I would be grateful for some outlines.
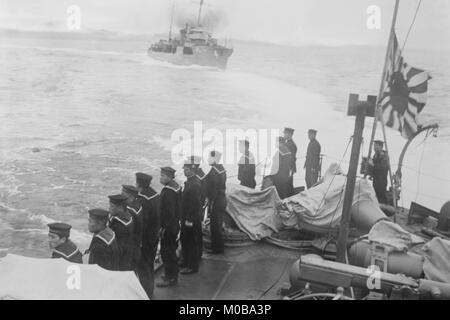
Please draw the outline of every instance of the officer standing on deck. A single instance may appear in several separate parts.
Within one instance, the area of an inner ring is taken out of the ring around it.
[[[310,141],[308,145],[306,158],[304,167],[305,171],[305,175],[306,185],[308,189],[314,186],[317,182],[320,169],[320,159],[321,147],[320,143],[316,139],[317,131],[311,128],[308,132],[308,136]]]
[[[52,258],[63,258],[70,262],[82,264],[82,255],[75,244],[69,239],[70,233],[71,225],[64,223],[48,223],[49,231],[49,247],[53,250],[52,254]]]
[[[93,209],[88,211],[89,213],[89,222],[88,227],[90,232],[94,234],[89,248],[87,252],[89,255],[89,264],[96,264],[103,268],[111,271],[115,271],[119,270],[120,251],[118,245],[114,232],[107,226],[109,219],[109,212],[102,209]]]
[[[373,159],[369,160],[369,164],[372,168],[373,186],[375,190],[377,198],[380,203],[387,204],[386,192],[388,180],[388,174],[390,166],[389,163],[389,158],[387,152],[383,150],[384,142],[378,140],[374,142],[374,149],[375,153]]]
[[[292,166],[292,156],[289,150],[286,146],[284,137],[278,137],[278,151],[275,157],[274,165],[276,173],[273,177],[273,183],[276,188],[278,194],[281,199],[288,197],[288,193],[290,185],[290,173]]]
[[[191,158],[183,165],[184,173],[187,179],[183,190],[182,197],[181,224],[181,234],[180,236],[182,248],[182,255],[184,263],[184,268],[179,273],[186,275],[197,273],[199,264],[199,256],[198,252],[199,248],[198,240],[199,242],[198,232],[201,228],[201,224],[202,220],[201,215],[201,186],[200,182],[195,175],[197,165],[191,160],[195,160]]]
[[[161,246],[160,250],[162,259],[164,266],[164,276],[162,277],[162,281],[157,284],[158,287],[165,287],[177,285],[178,280],[178,261],[176,251],[178,246],[177,237],[180,230],[181,191],[181,187],[174,181],[176,171],[170,167],[163,167],[161,170],[161,176],[160,181],[163,186],[161,193]]]
[[[141,204],[137,200],[138,190],[135,186],[129,185],[122,185],[122,195],[127,198],[126,203],[127,209],[131,216],[134,222],[134,226],[133,235],[135,247],[135,253],[133,261],[133,269],[136,270],[139,262],[141,258],[142,242],[143,222],[144,217],[142,208]]]
[[[239,143],[239,150],[242,155],[239,161],[238,166],[238,179],[241,185],[250,188],[254,189],[256,185],[255,177],[256,171],[255,161],[253,156],[249,150],[249,140],[240,140]]]
[[[211,248],[207,253],[214,254],[220,254],[224,252],[224,242],[222,229],[223,227],[223,216],[225,215],[226,205],[226,198],[225,194],[226,190],[226,172],[222,164],[219,164],[221,157],[221,153],[217,151],[211,151],[208,161],[211,168],[206,178],[206,193],[210,215]]]
[[[285,144],[286,146],[289,150],[291,154],[292,163],[291,164],[291,170],[289,179],[289,183],[286,196],[288,197],[293,195],[294,193],[294,188],[293,179],[294,175],[297,171],[296,161],[297,159],[297,152],[298,150],[296,145],[292,138],[294,133],[294,129],[290,128],[285,128],[283,133],[284,133]]]
[[[108,196],[110,203],[110,220],[109,227],[113,230],[116,235],[118,244],[120,249],[120,271],[129,271],[133,270],[133,263],[136,249],[134,239],[134,222],[131,215],[126,208],[126,202],[127,198],[121,194]]]
[[[141,205],[143,210],[142,250],[141,251],[142,255],[138,267],[138,274],[141,284],[149,297],[151,298],[153,294],[154,282],[154,264],[159,241],[160,219],[159,207],[160,203],[160,196],[150,185],[152,180],[152,176],[138,171],[136,174],[136,187],[138,191],[137,200]]]

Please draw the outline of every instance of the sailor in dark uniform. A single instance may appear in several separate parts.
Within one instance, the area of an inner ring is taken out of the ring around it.
[[[133,270],[133,263],[136,249],[133,235],[134,229],[134,222],[131,215],[126,208],[126,202],[127,198],[121,194],[108,196],[110,205],[109,212],[110,210],[110,219],[109,226],[115,233],[120,250],[121,255],[120,258],[120,271],[129,271]]]
[[[134,227],[133,234],[135,246],[135,253],[133,263],[134,270],[136,270],[139,262],[141,258],[142,240],[143,224],[144,220],[143,210],[141,204],[137,201],[137,197],[139,192],[135,186],[129,185],[122,185],[122,194],[127,198],[126,203],[127,209],[133,219],[134,223]]]
[[[200,166],[202,158],[197,156],[193,156],[192,158],[194,162],[196,165],[196,176],[199,180],[201,184],[202,190],[201,198],[201,202],[202,208],[205,208],[206,202],[206,180],[205,182],[206,175]]]
[[[152,180],[152,176],[138,171],[136,174],[136,187],[138,191],[137,200],[142,207],[143,213],[142,247],[140,262],[138,266],[138,274],[141,284],[149,297],[152,297],[154,285],[154,266],[159,240],[160,223],[159,208],[160,196],[150,185]]]
[[[240,140],[239,143],[239,150],[242,155],[239,161],[238,166],[238,180],[240,181],[240,185],[248,187],[253,189],[256,187],[256,183],[255,179],[256,171],[255,161],[253,156],[249,150],[249,140]]]
[[[185,183],[182,195],[181,224],[181,232],[180,237],[182,249],[182,255],[184,263],[184,268],[179,272],[186,275],[198,272],[199,260],[199,256],[198,252],[199,248],[199,236],[195,233],[201,230],[201,224],[202,220],[201,213],[201,186],[200,182],[195,175],[197,165],[190,159],[183,165],[184,173],[187,179]]]
[[[292,138],[294,133],[294,129],[290,128],[285,128],[283,133],[284,133],[285,144],[286,146],[289,150],[291,154],[291,170],[290,174],[288,187],[286,196],[288,197],[293,195],[294,193],[294,189],[293,178],[297,170],[296,162],[297,158],[297,152],[298,150],[296,145]]]
[[[308,189],[312,187],[317,183],[320,170],[320,159],[321,147],[320,143],[316,139],[317,131],[311,128],[308,132],[308,136],[310,141],[308,145],[306,158],[304,167],[305,171],[305,175],[306,185]]]
[[[64,223],[48,223],[49,231],[49,247],[53,250],[52,254],[52,258],[62,258],[70,262],[82,264],[82,255],[75,244],[69,239],[70,233],[71,225]]]
[[[201,199],[200,224],[194,224],[194,233],[196,237],[196,243],[198,246],[197,252],[199,261],[201,260],[203,253],[203,222],[205,213],[206,205],[206,175],[200,166],[201,164],[202,158],[198,156],[191,156],[189,161],[195,165],[195,177],[199,182],[201,186]],[[186,266],[182,257],[180,264],[181,267],[186,267]]]
[[[119,270],[120,250],[114,232],[107,226],[109,219],[109,212],[102,209],[93,209],[88,211],[89,213],[89,223],[88,227],[90,232],[94,234],[89,248],[87,252],[89,256],[88,264],[96,264],[103,268],[111,271],[115,271]]]
[[[223,225],[223,218],[225,214],[226,206],[226,172],[222,164],[219,164],[221,157],[221,153],[217,151],[211,151],[208,161],[211,167],[211,169],[206,178],[206,193],[210,215],[211,248],[207,253],[214,254],[220,254],[224,252]]]
[[[181,192],[181,187],[174,181],[175,175],[175,169],[168,167],[163,167],[161,170],[161,176],[160,181],[163,186],[161,193],[161,246],[160,250],[164,268],[164,276],[162,277],[162,281],[157,284],[158,287],[166,287],[176,285],[178,281],[178,261],[176,251],[178,246],[177,237],[180,230]]]
[[[375,153],[373,159],[369,160],[369,164],[372,168],[371,169],[373,180],[373,185],[377,198],[380,203],[387,204],[386,192],[388,180],[388,174],[390,166],[389,158],[387,152],[383,150],[384,142],[378,140],[374,142],[374,149]]]
[[[286,146],[284,137],[278,137],[278,149],[277,156],[278,166],[276,174],[273,177],[273,183],[277,191],[280,198],[283,199],[288,197],[290,184],[290,174],[292,167],[292,156],[290,150]]]

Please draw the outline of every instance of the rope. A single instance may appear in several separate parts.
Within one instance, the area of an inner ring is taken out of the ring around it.
[[[337,175],[333,175],[331,182],[330,182],[326,191],[317,210],[316,210],[315,214],[317,214],[324,204],[326,197],[336,176]],[[346,155],[349,147],[353,139],[353,136],[351,136],[347,144],[346,148],[344,152],[340,164],[339,162],[339,166],[341,166],[342,162]],[[336,213],[336,210],[335,211],[330,222],[328,226],[328,230],[329,229]],[[336,207],[336,208],[337,209],[342,199],[343,189],[341,193],[340,199]],[[347,177],[345,180],[344,187],[347,180]]]
[[[409,36],[413,26],[414,26],[417,16],[418,12],[422,2],[422,0],[419,0],[419,2],[415,12],[414,17],[410,26],[407,34],[401,51],[404,51],[404,49],[408,40]]]

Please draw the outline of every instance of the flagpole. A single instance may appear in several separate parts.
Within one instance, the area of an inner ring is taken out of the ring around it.
[[[384,64],[380,86],[379,91],[377,98],[375,114],[373,127],[369,146],[368,155],[369,160],[372,154],[373,140],[374,142],[377,126],[377,124],[380,119],[381,114],[380,113],[380,108],[379,104],[385,88],[384,87],[388,64],[388,60],[389,56],[392,46],[393,40],[395,33],[395,28],[400,0],[396,0],[393,15],[390,32]]]

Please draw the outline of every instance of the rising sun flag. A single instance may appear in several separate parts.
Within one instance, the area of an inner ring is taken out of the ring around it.
[[[396,36],[394,34],[388,59],[383,95],[380,104],[382,112],[382,120],[386,126],[398,130],[405,139],[408,139],[418,131],[420,127],[418,117],[425,105],[427,100],[428,82],[432,77],[425,71],[411,66],[404,61]]]

